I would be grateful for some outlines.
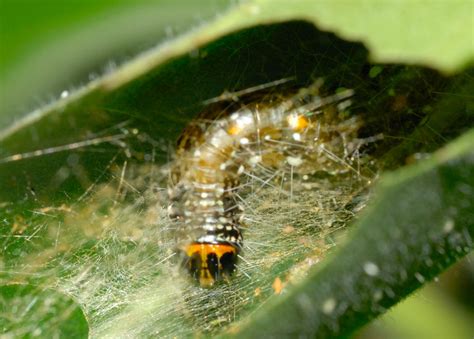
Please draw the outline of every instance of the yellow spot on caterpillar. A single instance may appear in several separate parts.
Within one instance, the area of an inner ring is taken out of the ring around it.
[[[296,131],[300,131],[305,129],[309,125],[309,121],[305,116],[297,114],[291,114],[287,116],[287,121],[288,123],[290,128]]]
[[[229,127],[227,131],[229,135],[238,135],[242,130],[242,128],[238,126],[238,125],[234,123]]]

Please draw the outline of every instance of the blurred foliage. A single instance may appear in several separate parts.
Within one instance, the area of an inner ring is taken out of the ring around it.
[[[358,332],[356,338],[430,338],[434,339],[453,338],[470,338],[474,332],[474,325],[472,321],[474,314],[472,287],[474,283],[474,274],[473,255],[471,254],[427,285],[390,310],[378,319]]]
[[[0,0],[0,7],[0,130],[26,113],[57,98],[63,90],[71,90],[96,78],[139,53],[179,34],[192,27],[200,25],[228,7],[229,0],[175,1],[170,0],[150,1],[146,0],[132,1],[123,0],[115,1],[69,1],[47,0],[41,2],[34,0]]]
[[[88,334],[88,325],[85,317],[79,305],[76,304],[73,299],[51,289],[43,289],[32,285],[16,284],[4,285],[0,287],[0,328],[3,334],[8,338],[33,338],[37,337],[44,338],[60,338],[64,337],[75,338],[86,338]],[[24,319],[28,319],[27,323]]]

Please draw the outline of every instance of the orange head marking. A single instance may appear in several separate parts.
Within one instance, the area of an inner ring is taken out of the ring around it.
[[[199,283],[201,287],[211,287],[219,280],[228,278],[234,271],[237,260],[238,248],[234,245],[225,242],[209,243],[192,242],[184,247],[185,257],[186,255],[185,266],[189,272]]]

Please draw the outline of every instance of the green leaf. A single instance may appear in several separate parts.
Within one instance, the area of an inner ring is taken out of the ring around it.
[[[405,168],[386,175],[380,182],[375,200],[357,223],[350,241],[336,252],[320,270],[315,270],[304,283],[260,310],[252,316],[252,321],[236,330],[238,336],[257,338],[263,336],[317,336],[322,338],[348,335],[371,319],[401,300],[424,283],[430,280],[473,249],[474,191],[474,154],[472,147],[474,140],[474,129],[464,136],[434,154],[432,159],[421,164]]]
[[[66,337],[83,338],[88,336],[88,326],[87,321],[79,305],[69,297],[50,289],[43,289],[33,285],[11,284],[12,285],[0,286],[0,326],[2,333],[6,333],[13,337],[30,338],[39,337]]]

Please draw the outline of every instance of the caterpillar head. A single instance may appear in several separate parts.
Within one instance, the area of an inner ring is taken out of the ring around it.
[[[226,280],[231,276],[235,269],[237,261],[239,249],[238,245],[232,243],[220,241],[210,242],[199,242],[195,241],[185,245],[182,250],[184,256],[183,265],[192,277],[198,282],[201,287],[206,288],[211,287],[217,282],[221,280]]]

